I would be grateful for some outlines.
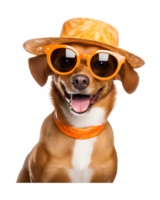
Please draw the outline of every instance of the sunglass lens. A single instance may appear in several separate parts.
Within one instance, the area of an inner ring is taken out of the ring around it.
[[[90,65],[91,65],[91,69],[95,75],[100,77],[103,78],[109,77],[116,71],[118,64],[117,59],[113,56],[109,54],[105,53],[98,53],[96,54],[92,57]]]
[[[68,72],[74,68],[76,64],[77,60],[76,54],[71,50],[69,49],[64,48],[61,48],[54,50],[51,55],[51,62],[54,68],[58,71],[63,73],[64,72]]]

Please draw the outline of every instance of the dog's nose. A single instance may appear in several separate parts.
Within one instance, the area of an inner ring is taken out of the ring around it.
[[[80,90],[80,91],[84,89],[88,86],[90,81],[88,77],[84,75],[82,75],[78,74],[80,75],[76,75],[72,78],[71,82],[74,86],[76,89]]]

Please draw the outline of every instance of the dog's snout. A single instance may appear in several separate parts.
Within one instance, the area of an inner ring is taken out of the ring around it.
[[[76,89],[80,90],[80,91],[84,89],[88,86],[90,81],[88,77],[87,76],[78,74],[79,75],[76,75],[72,78],[71,83],[73,84]]]

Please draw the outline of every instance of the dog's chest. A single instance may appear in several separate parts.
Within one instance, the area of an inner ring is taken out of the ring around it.
[[[93,174],[93,170],[90,168],[88,168],[88,167],[90,163],[93,150],[94,145],[96,140],[96,137],[90,139],[80,140],[76,139],[73,151],[72,164],[73,168],[68,170],[68,172],[72,182],[90,182],[90,180]]]

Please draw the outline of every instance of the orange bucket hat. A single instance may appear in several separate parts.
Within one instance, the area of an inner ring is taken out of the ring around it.
[[[119,54],[123,56],[125,56],[126,59],[133,68],[138,68],[142,66],[145,62],[139,57],[129,52],[118,47],[118,32],[114,27],[107,23],[98,20],[83,18],[74,18],[64,22],[60,36],[61,37],[54,37],[42,38],[32,39],[25,42],[23,46],[26,51],[32,54],[37,55],[45,54],[44,49],[45,46],[55,44],[60,44],[70,42],[76,42],[84,44],[90,44],[97,45],[101,47],[105,48]]]

